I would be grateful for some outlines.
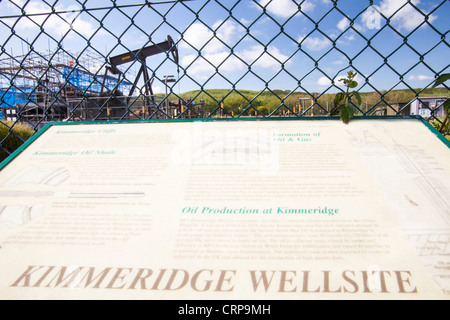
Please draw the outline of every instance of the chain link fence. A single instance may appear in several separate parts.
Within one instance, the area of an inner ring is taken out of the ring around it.
[[[2,0],[0,4],[0,155],[2,160],[29,137],[50,121],[93,121],[202,118],[283,117],[326,117],[331,115],[336,94],[346,89],[340,80],[348,71],[355,71],[360,100],[351,102],[357,116],[421,115],[445,135],[450,135],[450,125],[445,107],[449,92],[445,84],[433,88],[434,80],[449,71],[450,46],[448,42],[450,5],[449,1],[385,0],[374,1],[332,0],[245,0],[136,1],[27,0],[14,1]]]

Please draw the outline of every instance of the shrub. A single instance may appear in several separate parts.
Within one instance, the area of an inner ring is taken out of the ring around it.
[[[24,124],[7,121],[2,121],[0,124],[0,162],[4,160],[12,153],[24,143],[28,138],[32,136],[35,132],[32,128]]]
[[[430,121],[430,123],[434,128],[442,133],[447,140],[450,140],[450,122],[447,121],[445,124],[444,121],[446,119],[438,119]]]

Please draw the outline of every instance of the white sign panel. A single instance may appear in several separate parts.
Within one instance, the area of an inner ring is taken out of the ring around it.
[[[450,291],[450,149],[418,119],[401,120],[353,120],[347,125],[335,120],[170,122],[60,125],[51,126],[0,171],[0,299],[358,299],[448,299]]]

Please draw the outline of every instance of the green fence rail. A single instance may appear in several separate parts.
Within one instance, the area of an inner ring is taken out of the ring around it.
[[[450,1],[408,0],[254,0],[126,1],[36,0],[2,1],[0,6],[0,159],[5,158],[29,137],[50,121],[92,121],[156,119],[263,117],[317,117],[334,115],[336,97],[347,89],[341,80],[350,70],[356,73],[349,101],[353,114],[364,116],[420,115],[446,136],[450,136],[450,124],[447,111],[449,92],[446,82],[434,87],[435,80],[449,72],[450,47],[448,42]]]

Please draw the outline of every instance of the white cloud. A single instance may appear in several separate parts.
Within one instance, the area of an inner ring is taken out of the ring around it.
[[[281,65],[281,63],[285,63],[288,58],[288,56],[283,55],[277,47],[271,46],[267,47],[267,51],[264,51],[264,47],[260,45],[256,45],[237,53],[244,60],[249,64],[254,63],[253,66],[257,67],[268,68],[279,68]]]
[[[254,21],[252,20],[248,20],[244,18],[240,18],[239,22],[240,21],[243,25],[249,25]]]
[[[390,18],[392,24],[398,28],[410,31],[416,28],[424,22],[425,16],[416,9],[406,0],[382,0],[379,6],[373,6],[364,13],[362,17],[363,22],[370,28],[370,25],[375,26],[379,25],[379,20],[383,19],[378,12],[381,12],[386,18]],[[411,0],[411,2],[416,7],[420,4],[420,0]],[[427,21],[431,22],[436,19],[436,16],[430,15]]]
[[[185,41],[180,42],[180,46],[187,49],[192,48],[196,50],[200,50],[210,54],[224,51],[226,48],[225,43],[232,43],[231,38],[242,34],[244,29],[242,27],[231,21],[224,21],[219,20],[210,29],[204,24],[200,22],[195,23],[186,30],[183,35],[183,40]],[[213,31],[213,30],[215,31],[215,36]]]
[[[239,70],[244,67],[244,63],[234,56],[230,56],[228,52],[224,52],[214,53],[207,53],[200,57],[195,54],[185,55],[181,60],[181,65],[186,68],[190,75],[195,75],[201,79],[205,79],[209,77],[215,73],[217,68],[220,73],[225,72],[229,72]]]
[[[310,50],[315,51],[319,51],[324,49],[328,47],[332,44],[330,40],[324,37],[320,38],[320,37],[305,36],[303,35],[299,37],[298,42],[305,46]]]
[[[319,78],[317,82],[317,85],[322,86],[331,86],[331,81],[327,78],[329,77],[323,76]]]
[[[250,65],[260,68],[280,68],[282,63],[289,63],[288,56],[282,54],[278,48],[273,46],[269,46],[265,49],[259,44],[236,50],[230,56],[230,50],[224,43],[234,43],[235,39],[239,39],[244,31],[244,29],[236,23],[231,21],[217,21],[210,29],[202,23],[198,22],[192,25],[186,30],[180,43],[180,49],[184,49],[185,52],[181,54],[181,65],[186,68],[188,73],[201,79],[205,79],[217,72],[222,73],[242,70]],[[211,30],[215,30],[215,36],[213,31]],[[199,57],[199,50],[201,54]]]
[[[165,87],[159,86],[153,86],[152,89],[155,94],[161,93],[165,93]]]
[[[432,76],[422,75],[410,75],[408,78],[409,81],[430,81],[436,79]]]
[[[351,41],[355,40],[355,36],[356,35],[352,34],[347,36],[346,35],[345,40],[350,41]]]
[[[211,76],[217,71],[220,73],[232,72],[242,70],[246,68],[250,65],[257,68],[269,68],[276,69],[281,67],[281,63],[285,63],[289,64],[288,57],[282,54],[277,47],[269,46],[265,52],[264,47],[260,45],[255,45],[241,51],[236,52],[232,55],[227,51],[209,53],[205,53],[200,57],[196,54],[192,54],[184,55],[181,61],[181,65],[188,70],[187,71],[190,75],[194,75],[201,79],[205,79]]]
[[[259,0],[259,4],[263,7],[265,7],[268,12],[274,15],[279,17],[286,18],[290,17],[300,9],[298,7],[300,3],[302,12],[309,12],[314,9],[315,5],[312,1],[304,1],[282,0]]]
[[[349,20],[345,17],[339,21],[337,25],[337,28],[342,31],[346,30],[350,24]]]
[[[324,76],[323,76],[319,78],[316,83],[320,86],[330,86],[333,84],[332,83],[328,77]],[[346,74],[342,74],[334,78],[334,85],[339,86],[344,86],[344,83],[339,79],[343,79],[347,77],[347,75]],[[358,83],[358,86],[360,86],[364,81],[363,77],[358,74],[354,80]]]
[[[234,56],[229,54],[228,49],[224,43],[231,43],[233,37],[239,34],[240,30],[235,22],[218,20],[210,29],[204,24],[200,22],[195,23],[186,30],[183,35],[183,41],[180,42],[180,48],[187,51],[182,54],[181,65],[188,69],[189,74],[194,75],[200,78],[205,79],[215,73],[217,68],[222,72],[236,70],[242,68],[243,63]],[[215,29],[215,36],[213,31]],[[189,53],[193,51],[197,52]]]
[[[93,24],[89,21],[83,19],[78,15],[82,7],[74,4],[69,6],[57,5],[55,8],[56,11],[69,11],[65,13],[56,14],[48,15],[52,12],[52,8],[40,1],[31,1],[25,4],[24,11],[25,11],[27,15],[34,14],[33,16],[28,16],[25,18],[20,19],[16,26],[19,29],[24,30],[42,27],[46,33],[61,34],[65,34],[71,29],[89,38],[96,30]],[[24,4],[21,4],[22,8]]]
[[[220,20],[213,25],[213,30],[216,30],[216,36],[224,42],[226,43],[230,43],[231,39],[239,34],[243,33],[244,29],[236,23],[229,20],[228,20],[224,22]]]
[[[345,61],[343,60],[337,60],[332,62],[334,63],[332,64],[337,65],[341,65],[345,63]]]
[[[194,23],[184,32],[183,37],[184,42],[181,42],[180,45],[183,48],[193,48],[196,50],[203,50],[208,53],[213,53],[219,51],[223,49],[223,44],[217,39],[213,39],[214,35],[212,31],[203,23]]]
[[[242,70],[247,65],[234,55],[230,55],[228,52],[224,51],[224,52],[215,53],[211,53],[205,54],[200,57],[194,54],[184,56],[181,60],[181,65],[185,68],[187,68],[187,72],[191,75],[198,77],[200,79],[206,79],[213,75],[215,72],[224,73]]]

